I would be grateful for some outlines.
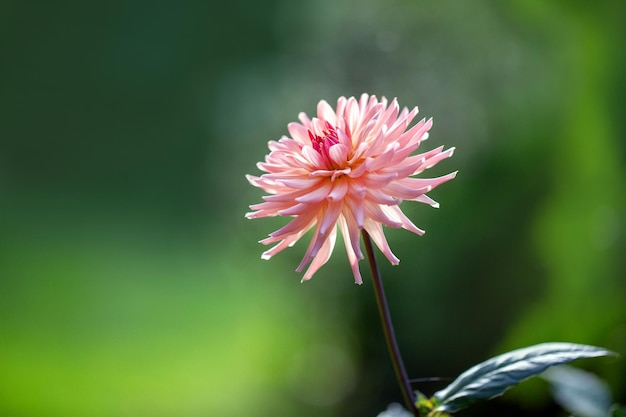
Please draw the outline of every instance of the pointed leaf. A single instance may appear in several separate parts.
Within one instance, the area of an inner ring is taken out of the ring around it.
[[[436,411],[455,412],[477,401],[490,399],[503,394],[508,389],[527,379],[537,375],[552,366],[568,363],[577,359],[604,356],[614,354],[604,348],[570,343],[544,343],[508,352],[476,365],[464,372],[446,388],[435,393],[434,398],[438,405]]]
[[[546,370],[540,377],[546,380],[551,384],[553,396],[556,402],[569,412],[578,417],[605,417],[609,416],[612,403],[612,396],[608,384],[596,376],[588,372],[569,366],[561,366]]]

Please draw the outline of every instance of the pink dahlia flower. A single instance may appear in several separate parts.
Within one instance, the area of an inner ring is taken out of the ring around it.
[[[422,236],[425,232],[413,224],[398,207],[403,200],[416,201],[438,207],[437,203],[426,195],[430,190],[455,177],[456,172],[436,178],[412,178],[442,160],[452,156],[454,147],[444,151],[442,146],[421,154],[411,155],[427,137],[433,121],[423,119],[409,128],[410,124],[418,112],[417,108],[401,110],[395,98],[390,104],[384,96],[380,101],[374,96],[363,94],[360,99],[340,97],[334,110],[324,99],[317,105],[317,116],[311,119],[304,113],[299,114],[300,123],[293,122],[288,125],[289,136],[268,143],[270,154],[256,166],[266,173],[259,177],[247,175],[248,182],[270,194],[263,197],[264,202],[250,206],[254,211],[246,214],[247,218],[282,216],[294,217],[287,225],[272,233],[259,243],[276,245],[262,254],[262,259],[268,259],[284,249],[293,245],[308,231],[313,229],[312,238],[305,255],[296,271],[300,272],[309,265],[301,281],[309,280],[317,270],[328,261],[335,245],[338,228],[341,232],[356,283],[362,283],[358,262],[363,256],[360,246],[360,230],[365,229],[377,246],[392,264],[397,265],[400,261],[391,251],[383,231],[383,225],[395,228],[403,228]]]

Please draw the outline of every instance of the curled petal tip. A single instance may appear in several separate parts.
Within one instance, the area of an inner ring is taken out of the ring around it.
[[[248,174],[246,174],[245,177],[246,179],[251,185],[256,186],[257,186],[259,178],[255,176]]]

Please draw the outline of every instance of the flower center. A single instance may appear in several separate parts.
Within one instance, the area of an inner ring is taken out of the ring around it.
[[[328,122],[326,122],[326,129],[323,133],[323,136],[314,135],[309,129],[308,133],[313,147],[323,158],[329,165],[333,165],[332,159],[329,154],[330,147],[334,145],[339,143],[338,135],[335,128]]]

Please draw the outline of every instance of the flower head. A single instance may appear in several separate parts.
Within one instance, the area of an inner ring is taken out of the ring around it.
[[[455,177],[456,172],[436,178],[413,178],[418,174],[453,155],[454,147],[444,151],[442,146],[421,154],[411,155],[427,137],[433,119],[424,119],[408,128],[418,112],[417,108],[401,110],[395,98],[390,104],[383,96],[380,100],[364,93],[359,99],[340,97],[334,110],[324,99],[317,105],[317,116],[311,119],[301,112],[298,116],[300,123],[293,122],[288,125],[289,136],[268,143],[270,153],[257,166],[264,174],[259,177],[247,175],[248,182],[270,194],[263,197],[264,202],[249,206],[254,211],[246,214],[247,218],[286,216],[294,219],[259,243],[276,245],[262,254],[262,259],[269,259],[282,250],[295,244],[306,232],[313,229],[312,238],[305,255],[297,269],[299,273],[309,264],[302,280],[308,280],[329,259],[334,247],[338,228],[342,235],[356,283],[362,283],[358,262],[363,256],[360,246],[360,231],[364,229],[391,263],[398,264],[399,260],[392,252],[385,237],[382,226],[405,229],[420,235],[425,233],[413,224],[398,207],[403,200],[416,201],[438,207],[437,203],[425,194],[434,188]]]

